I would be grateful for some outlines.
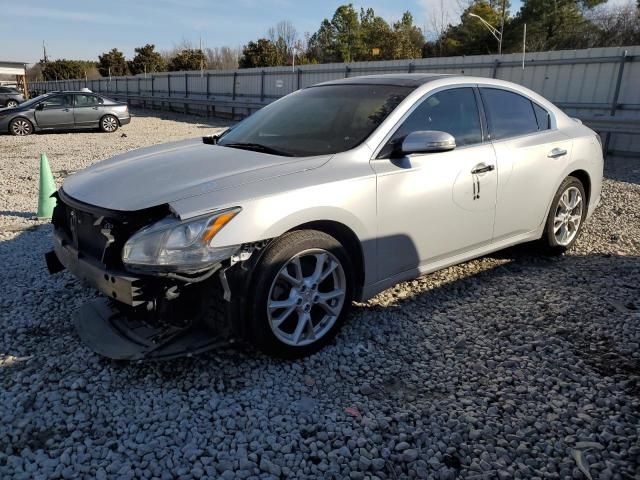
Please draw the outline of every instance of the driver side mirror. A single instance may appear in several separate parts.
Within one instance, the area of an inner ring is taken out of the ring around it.
[[[438,152],[443,152],[452,150],[456,147],[456,143],[454,137],[448,133],[440,131],[416,131],[407,135],[404,139],[401,146],[402,154]]]
[[[41,103],[37,105],[35,109],[39,111],[43,110],[44,109],[44,105],[45,104]]]

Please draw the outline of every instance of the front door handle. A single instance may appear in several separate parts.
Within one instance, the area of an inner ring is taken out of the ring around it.
[[[557,158],[561,156],[563,156],[567,154],[567,150],[559,148],[555,148],[551,150],[547,156],[549,157],[547,158]]]
[[[65,112],[69,112],[70,111],[69,108],[66,108],[61,111]]]
[[[93,110],[98,110],[98,107],[92,107]]]
[[[471,170],[472,175],[473,174],[479,174],[489,172],[494,170],[496,166],[492,165],[487,165],[483,163],[481,163],[477,165]]]

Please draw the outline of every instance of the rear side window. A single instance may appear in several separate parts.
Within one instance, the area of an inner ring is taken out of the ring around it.
[[[471,145],[482,142],[482,132],[478,108],[473,89],[468,87],[449,89],[435,93],[427,98],[410,114],[381,151],[378,157],[383,158],[387,157],[392,153],[408,134],[417,131],[433,130],[447,132],[455,138],[457,146]]]
[[[538,130],[546,130],[550,129],[550,116],[548,112],[544,108],[532,102],[538,126]]]
[[[78,107],[95,106],[101,103],[99,98],[93,95],[75,94],[75,106]]]
[[[10,90],[9,89],[4,87],[0,87],[0,93],[10,93]]]
[[[481,88],[482,96],[488,123],[489,130],[492,140],[497,140],[532,133],[538,131],[538,121],[535,114],[532,102],[527,98],[515,93],[503,90],[490,88]]]

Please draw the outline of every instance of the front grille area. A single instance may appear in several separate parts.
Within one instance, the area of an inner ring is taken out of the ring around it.
[[[57,195],[57,204],[53,214],[52,222],[56,230],[63,234],[65,240],[77,250],[81,256],[88,257],[103,264],[107,268],[122,270],[121,252],[125,243],[131,235],[141,228],[160,219],[167,214],[167,208],[161,207],[135,212],[127,212],[111,211],[79,202],[72,199],[60,190]]]

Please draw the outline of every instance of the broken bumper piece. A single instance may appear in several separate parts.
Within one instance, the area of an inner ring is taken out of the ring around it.
[[[75,312],[74,319],[77,331],[83,343],[97,354],[116,360],[166,360],[174,358],[193,355],[230,345],[234,340],[217,338],[203,326],[194,326],[186,328],[170,327],[155,327],[134,318],[130,318],[117,308],[113,301],[106,299],[96,299],[85,304]]]

